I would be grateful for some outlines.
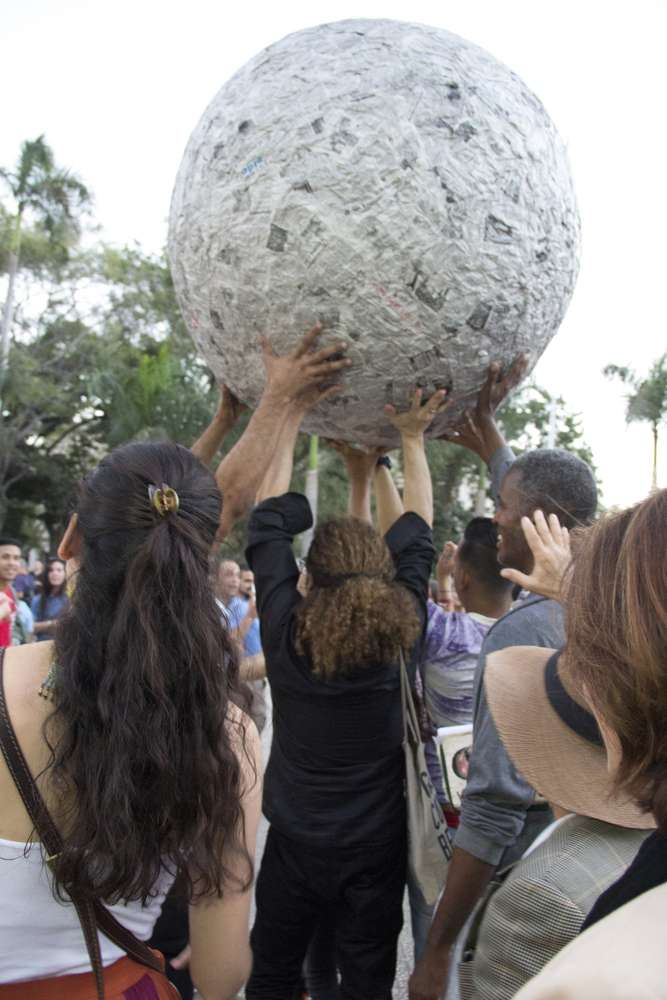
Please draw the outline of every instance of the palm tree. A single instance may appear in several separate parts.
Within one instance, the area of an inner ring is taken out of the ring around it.
[[[36,139],[25,141],[22,145],[16,168],[12,171],[0,169],[0,176],[8,185],[16,207],[10,240],[8,264],[8,283],[0,330],[0,390],[7,372],[14,304],[15,282],[20,260],[22,231],[26,216],[45,233],[50,242],[57,244],[65,242],[78,232],[76,212],[86,206],[91,197],[83,183],[67,171],[56,167],[53,154],[42,135]]]
[[[657,489],[657,460],[659,427],[667,418],[667,352],[653,363],[647,376],[643,378],[627,367],[614,365],[607,365],[602,372],[610,378],[617,377],[632,389],[626,397],[627,401],[626,419],[628,423],[638,421],[648,422],[651,426],[653,435],[653,456],[652,489]]]

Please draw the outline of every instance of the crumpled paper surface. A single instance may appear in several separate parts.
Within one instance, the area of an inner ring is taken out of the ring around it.
[[[326,328],[320,340],[344,339],[354,366],[345,374],[343,394],[308,414],[306,430],[368,444],[394,444],[397,436],[382,412],[386,401],[404,407],[414,387],[451,389],[452,405],[436,421],[430,433],[439,434],[474,400],[491,359],[508,363],[520,352],[528,353],[532,367],[560,325],[575,284],[578,267],[579,221],[565,146],[541,104],[517,76],[482,49],[444,30],[387,20],[348,20],[299,31],[258,54],[225,84],[207,108],[188,143],[172,197],[168,255],[185,322],[215,374],[245,402],[256,406],[265,380],[257,336],[266,332],[280,353],[292,347],[317,318]]]

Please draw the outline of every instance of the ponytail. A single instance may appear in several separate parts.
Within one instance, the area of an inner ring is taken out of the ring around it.
[[[237,656],[208,583],[208,558],[219,520],[221,501],[213,476],[186,449],[173,445],[136,444],[114,451],[82,487],[77,512],[82,545],[81,564],[71,609],[62,622],[56,643],[55,709],[45,726],[53,756],[48,775],[62,807],[59,819],[65,833],[65,850],[52,864],[57,892],[114,901],[149,898],[163,867],[182,872],[189,895],[222,894],[230,875],[230,854],[242,854],[247,863],[246,887],[253,870],[243,844],[241,767],[234,747],[245,747],[243,726],[233,705],[239,701]],[[180,496],[180,509],[161,517],[149,503],[149,483],[168,483]]]

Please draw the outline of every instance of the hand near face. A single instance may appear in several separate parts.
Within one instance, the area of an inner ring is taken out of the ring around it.
[[[560,600],[564,581],[572,560],[569,533],[567,528],[561,526],[557,516],[552,513],[547,519],[541,510],[536,510],[532,521],[525,515],[520,521],[525,538],[534,558],[534,565],[531,574],[523,573],[515,569],[507,568],[502,570],[500,575],[527,590],[555,600]]]

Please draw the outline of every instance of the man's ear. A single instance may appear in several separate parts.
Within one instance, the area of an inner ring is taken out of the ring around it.
[[[72,514],[64,535],[57,550],[57,554],[59,558],[65,561],[79,557],[81,546],[81,539],[78,527],[78,515]]]
[[[471,582],[471,577],[468,571],[464,569],[460,565],[456,583],[458,584],[457,589],[459,596],[463,592],[468,590]]]

